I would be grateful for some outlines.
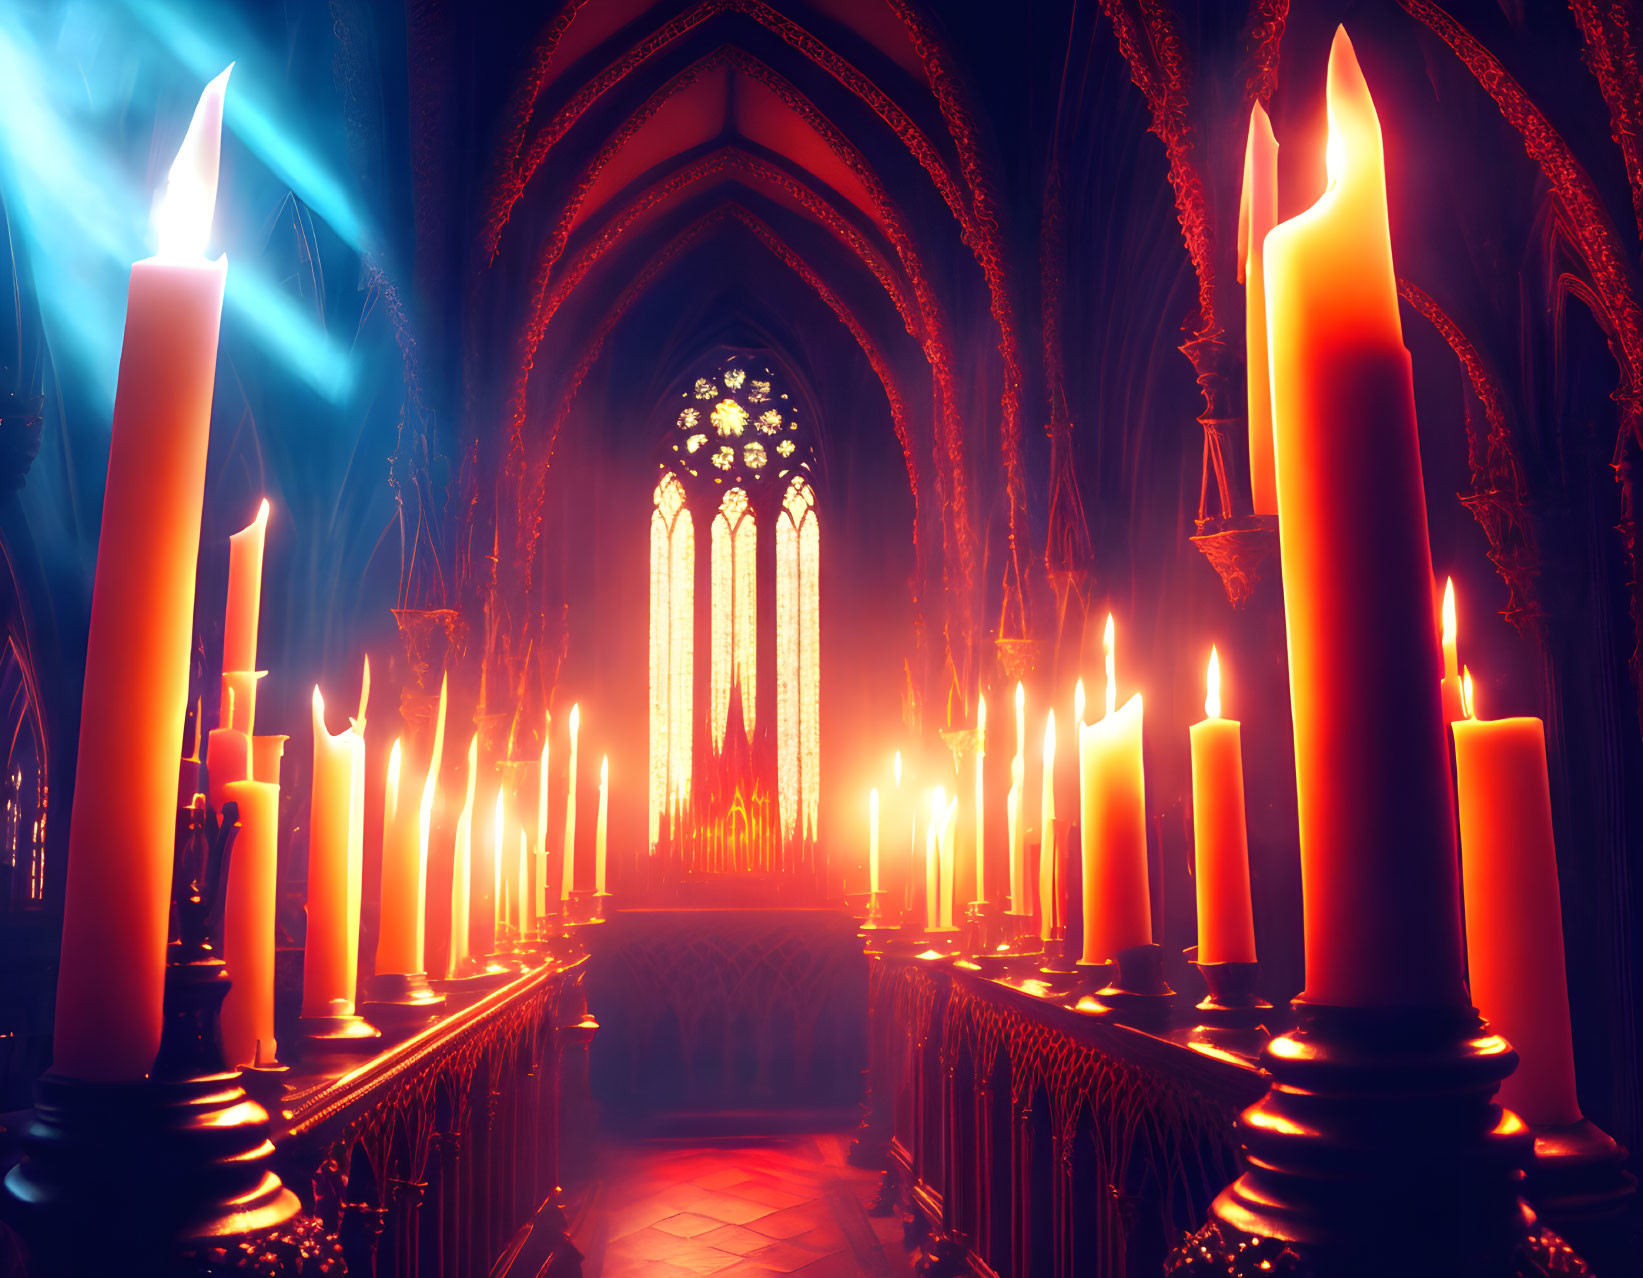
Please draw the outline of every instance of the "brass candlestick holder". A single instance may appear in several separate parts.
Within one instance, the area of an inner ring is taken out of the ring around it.
[[[1175,1000],[1175,994],[1162,975],[1162,949],[1157,944],[1144,944],[1121,949],[1109,965],[1077,963],[1077,967],[1094,975],[1097,968],[1105,968],[1109,978],[1105,985],[1080,998],[1077,1005],[1082,1010],[1105,1014],[1122,1023],[1148,1029],[1159,1029],[1167,1022]]]
[[[420,1029],[446,1009],[446,997],[433,989],[424,971],[410,974],[377,974],[370,981],[371,998],[360,1008],[368,1021],[388,1031],[401,1034]]]
[[[300,1216],[301,1203],[273,1172],[269,1114],[240,1086],[240,1076],[223,1059],[219,1012],[230,983],[219,945],[223,897],[238,812],[228,804],[220,824],[207,809],[188,809],[180,823],[175,905],[176,935],[169,947],[161,1044],[149,1077],[131,1082],[96,1084],[48,1072],[36,1084],[35,1108],[22,1134],[22,1159],[6,1176],[0,1207],[24,1250],[28,1272],[36,1278],[82,1278],[87,1274],[171,1275],[209,1269],[208,1251],[230,1239],[261,1236],[261,1250],[274,1257],[302,1245],[340,1264],[340,1251],[316,1222]]]
[[[1272,1005],[1255,992],[1260,968],[1258,962],[1233,962],[1201,963],[1193,959],[1193,965],[1205,979],[1208,993],[1195,1007],[1199,1025],[1219,1029],[1252,1029],[1262,1024],[1273,1011]]]
[[[1260,1057],[1273,1085],[1239,1120],[1244,1173],[1215,1199],[1208,1224],[1179,1247],[1166,1266],[1166,1274],[1293,1272],[1359,1278],[1381,1275],[1581,1275],[1590,1271],[1552,1230],[1539,1225],[1518,1195],[1533,1150],[1530,1131],[1493,1101],[1500,1081],[1516,1066],[1516,1053],[1468,1007],[1354,1008],[1293,1001],[1297,1027],[1267,1044]]]

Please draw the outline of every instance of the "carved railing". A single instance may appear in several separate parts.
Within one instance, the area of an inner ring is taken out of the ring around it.
[[[1234,1116],[1264,1092],[1267,1081],[1246,1056],[1193,1049],[1185,1031],[1156,1035],[1104,1020],[950,962],[872,955],[870,1095],[857,1160],[883,1159],[887,1186],[878,1209],[901,1214],[909,1237],[933,1272],[975,1272],[1051,1278],[1159,1275],[1169,1251],[1203,1219],[1211,1199],[1237,1172]]]
[[[558,1201],[563,1163],[583,1156],[568,1140],[587,1140],[586,1128],[574,1118],[588,1109],[586,1056],[595,1024],[588,1014],[582,984],[586,960],[579,958],[531,970],[366,1061],[324,1073],[299,1072],[273,1110],[278,1171],[328,1232],[340,1240],[350,1274],[387,1278],[488,1273],[576,1273],[580,1259],[569,1243]]]

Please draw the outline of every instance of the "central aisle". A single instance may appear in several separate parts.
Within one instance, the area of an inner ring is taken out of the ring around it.
[[[902,1278],[913,1273],[898,1219],[867,1214],[880,1175],[850,1166],[845,1159],[848,1137],[840,1132],[711,1140],[611,1142],[602,1145],[598,1173],[574,1239],[584,1254],[584,1278],[664,1278],[712,1274],[727,1278],[777,1273],[816,1278]]]

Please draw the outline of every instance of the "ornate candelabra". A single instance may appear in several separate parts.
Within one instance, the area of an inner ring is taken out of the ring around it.
[[[85,1274],[172,1275],[222,1270],[250,1261],[260,1273],[310,1275],[342,1272],[340,1250],[273,1172],[269,1114],[243,1090],[238,1073],[227,1066],[221,1047],[218,1015],[231,981],[219,953],[222,907],[238,811],[229,803],[220,823],[208,809],[187,809],[181,816],[174,881],[174,932],[166,972],[163,1032],[150,1076],[135,1082],[95,1083],[47,1072],[37,1083],[34,1111],[22,1135],[23,1157],[6,1178],[0,1208],[23,1246],[29,1272],[39,1278],[83,1278]]]

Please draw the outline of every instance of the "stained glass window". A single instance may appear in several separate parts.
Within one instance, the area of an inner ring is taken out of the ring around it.
[[[756,522],[746,491],[738,487],[726,493],[712,527],[712,723],[715,746],[722,746],[727,731],[732,687],[739,691],[744,725],[751,739],[756,721],[757,635]]]
[[[653,850],[659,841],[663,820],[671,818],[688,794],[691,770],[694,595],[694,530],[683,487],[675,474],[666,473],[654,492],[651,526],[650,597],[650,687],[649,844]]]
[[[819,802],[819,531],[812,488],[803,477],[794,477],[784,495],[776,530],[778,755],[779,795],[784,837],[815,837]]]

